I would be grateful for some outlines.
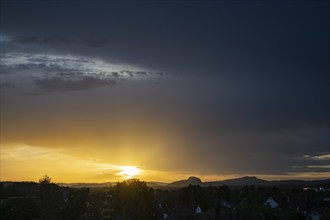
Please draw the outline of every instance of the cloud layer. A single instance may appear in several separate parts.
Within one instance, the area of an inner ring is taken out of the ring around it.
[[[104,47],[108,45],[109,41],[108,39],[101,39],[89,38],[82,40],[65,36],[42,36],[44,37],[36,36],[29,36],[19,35],[11,38],[7,37],[3,39],[3,42],[9,43],[26,44],[47,44],[55,46],[58,45],[70,45],[85,46],[95,48]]]
[[[15,77],[15,75],[20,76],[22,75],[38,87],[45,92],[50,91],[59,91],[82,90],[106,86],[113,85],[117,82],[130,79],[147,79],[153,76],[160,76],[164,73],[149,71],[141,68],[123,64],[111,63],[93,58],[68,55],[34,54],[18,53],[6,53],[1,55],[1,65],[0,63],[2,78],[6,82],[2,88],[6,88],[20,81],[19,77]]]

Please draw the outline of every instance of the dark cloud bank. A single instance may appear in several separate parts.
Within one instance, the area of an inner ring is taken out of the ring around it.
[[[98,48],[99,47],[104,47],[108,45],[109,41],[108,39],[98,39],[92,38],[82,39],[78,39],[66,36],[29,36],[17,35],[19,36],[15,36],[11,39],[7,41],[10,42],[22,44],[49,44],[54,46],[59,45],[74,45],[92,47]]]
[[[89,89],[106,86],[115,84],[115,81],[109,80],[103,80],[98,78],[90,77],[84,77],[80,79],[76,80],[67,80],[57,77],[53,77],[51,78],[35,80],[36,85],[41,89],[47,91],[61,91],[80,90],[84,90]]]

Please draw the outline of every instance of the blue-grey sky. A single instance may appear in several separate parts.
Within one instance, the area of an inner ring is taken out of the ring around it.
[[[1,45],[1,145],[8,154],[24,146],[63,151],[65,155],[83,158],[87,155],[108,164],[133,165],[146,170],[172,173],[173,179],[186,175],[196,175],[211,179],[228,176],[257,175],[267,178],[329,178],[330,142],[329,8],[329,1],[124,1],[1,1],[0,39]],[[3,158],[7,170],[15,170],[10,164],[15,159]],[[108,177],[102,175],[103,180],[114,178],[110,171]],[[141,176],[155,181],[158,176]],[[4,179],[16,179],[5,174]]]

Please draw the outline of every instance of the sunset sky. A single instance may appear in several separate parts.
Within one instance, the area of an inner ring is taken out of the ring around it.
[[[46,174],[56,182],[101,182],[120,181],[134,176],[142,180],[169,182],[195,175],[206,181],[253,175],[265,179],[319,179],[330,178],[330,84],[329,1],[246,1],[193,1],[141,1],[38,1],[1,1],[0,29],[1,111],[1,181],[36,181]]]

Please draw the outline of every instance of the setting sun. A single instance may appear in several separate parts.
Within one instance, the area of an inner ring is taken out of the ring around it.
[[[134,177],[140,173],[141,171],[140,169],[134,166],[122,166],[120,167],[121,171],[121,172],[118,173],[126,178],[130,178]]]

